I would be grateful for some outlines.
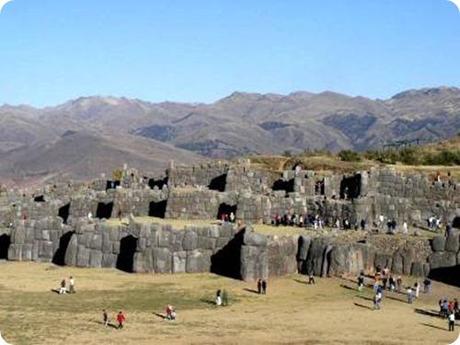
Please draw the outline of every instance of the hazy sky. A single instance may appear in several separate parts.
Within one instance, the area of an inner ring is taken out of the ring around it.
[[[445,0],[210,0],[133,0],[129,1],[99,0],[16,0],[6,5],[0,16],[0,103],[44,105],[53,105],[78,96],[97,95],[127,96],[153,101],[165,100],[210,102],[236,91],[287,93],[298,90],[318,91],[329,90],[375,98],[386,98],[404,89],[443,85],[460,86],[460,13],[453,4]]]

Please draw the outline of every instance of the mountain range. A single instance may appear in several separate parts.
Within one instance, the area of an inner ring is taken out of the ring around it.
[[[114,169],[126,163],[147,172],[156,172],[165,168],[172,158],[178,163],[191,164],[210,158],[230,158],[255,154],[271,154],[318,149],[337,151],[344,149],[363,150],[379,148],[394,141],[409,140],[434,141],[454,136],[460,131],[460,89],[452,86],[405,91],[385,100],[354,97],[328,91],[320,93],[296,92],[286,95],[236,92],[212,104],[163,102],[151,103],[135,99],[108,97],[82,97],[54,107],[39,108],[3,105],[0,109],[0,177],[3,183],[16,184],[61,178],[88,179],[103,173],[109,174]]]

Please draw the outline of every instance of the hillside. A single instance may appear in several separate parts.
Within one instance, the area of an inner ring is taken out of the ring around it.
[[[397,149],[390,148],[381,150],[362,152],[342,151],[337,154],[323,150],[306,152],[291,156],[275,155],[251,156],[251,163],[256,167],[266,170],[278,172],[288,169],[292,169],[295,165],[300,164],[306,169],[313,170],[327,175],[331,173],[350,173],[361,170],[367,170],[373,167],[387,166],[403,172],[418,172],[434,178],[437,174],[445,178],[452,176],[460,181],[460,135],[450,139],[423,145],[415,145]]]
[[[148,171],[164,169],[170,159],[185,163],[197,162],[204,157],[227,158],[251,155],[274,155],[289,151],[295,154],[308,150],[324,149],[336,152],[346,149],[361,151],[381,148],[386,144],[397,141],[418,139],[422,142],[431,142],[455,136],[460,130],[460,89],[444,87],[406,91],[386,100],[374,100],[363,97],[353,97],[331,92],[318,93],[296,92],[288,95],[245,93],[237,92],[212,104],[193,104],[166,102],[156,104],[134,99],[107,97],[84,97],[53,107],[38,109],[27,106],[0,106],[0,177],[4,181],[33,179],[64,175],[79,178],[94,177],[124,163],[131,163]],[[72,141],[64,135],[72,132],[79,133]]]

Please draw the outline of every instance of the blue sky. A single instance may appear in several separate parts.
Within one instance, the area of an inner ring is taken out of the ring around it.
[[[328,90],[383,99],[405,89],[439,85],[460,86],[460,12],[446,0],[207,0],[133,0],[129,1],[95,0],[16,0],[6,5],[0,16],[0,104],[31,104],[37,106],[54,105],[79,96],[98,95],[124,96],[152,101],[181,101],[212,102],[235,91],[287,93],[298,90],[318,92]]]

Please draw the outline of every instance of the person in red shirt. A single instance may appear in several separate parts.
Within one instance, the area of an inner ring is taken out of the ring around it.
[[[117,316],[118,328],[118,329],[122,329],[123,327],[123,325],[126,320],[126,318],[122,311],[120,311]]]

